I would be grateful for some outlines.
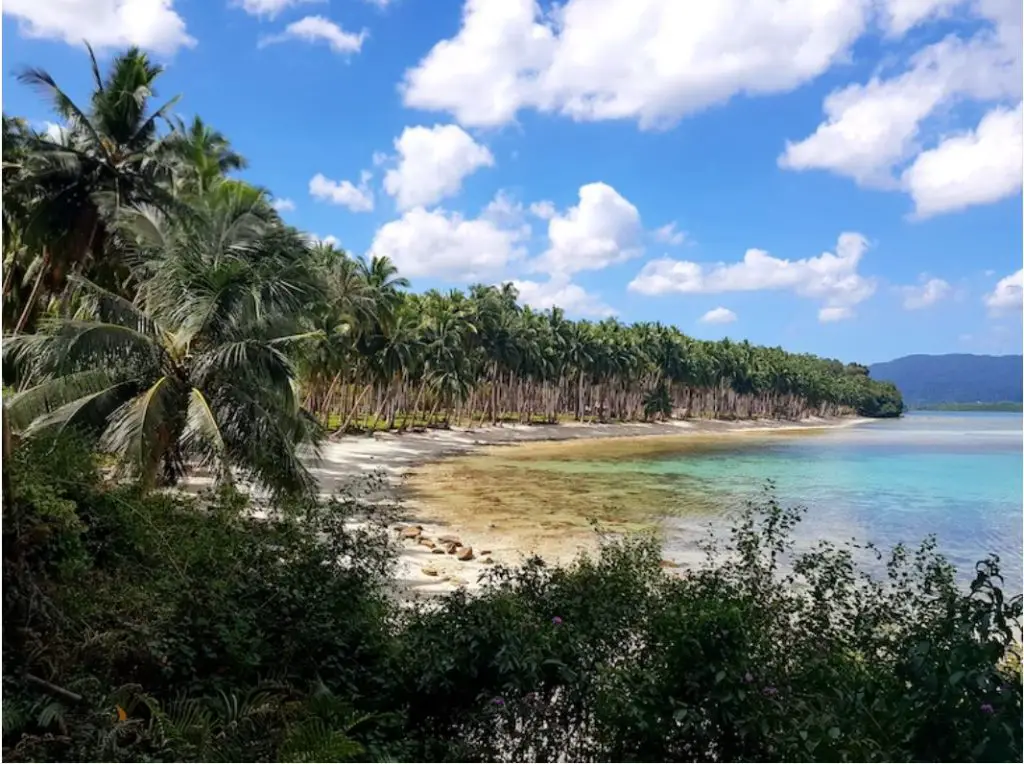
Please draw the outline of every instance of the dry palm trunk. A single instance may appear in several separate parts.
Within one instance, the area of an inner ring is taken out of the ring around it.
[[[371,382],[362,389],[344,422],[336,432],[342,433],[346,431],[355,417],[365,397],[371,390],[373,386]]]
[[[414,402],[411,413],[403,422],[402,426],[398,430],[403,431],[408,428],[410,421],[414,421],[418,413],[422,397],[427,386],[427,382],[425,378],[421,383]],[[431,422],[428,417],[427,423],[428,427]]]
[[[14,334],[18,334],[22,332],[27,324],[32,313],[40,291],[43,279],[49,268],[51,257],[49,248],[44,247],[43,251],[42,262],[29,296],[14,330]]]

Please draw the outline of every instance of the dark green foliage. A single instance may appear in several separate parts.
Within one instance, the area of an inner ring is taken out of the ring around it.
[[[893,382],[902,392],[908,405],[912,407],[940,403],[1020,402],[1024,393],[1024,358],[1020,355],[993,356],[962,354],[942,355],[911,355],[883,363],[873,364],[870,368],[872,378]]]
[[[519,569],[494,568],[481,594],[458,593],[415,609],[396,608],[387,590],[393,555],[380,517],[354,499],[284,506],[265,517],[229,490],[195,500],[103,484],[92,456],[66,436],[57,442],[27,440],[8,461],[12,487],[4,504],[4,662],[3,753],[5,760],[208,761],[213,760],[610,761],[1013,761],[1021,758],[1020,599],[1004,600],[997,559],[981,562],[969,594],[957,588],[952,570],[927,542],[914,552],[900,547],[885,558],[875,549],[827,545],[797,555],[790,542],[801,511],[782,508],[769,498],[745,515],[726,539],[707,541],[707,563],[680,576],[663,568],[657,543],[645,537],[606,543],[601,555],[558,570],[533,559]]]
[[[867,417],[882,418],[890,418],[902,416],[904,408],[903,399],[900,391],[893,383],[883,382],[875,382],[872,386],[864,390],[861,395],[856,407],[858,415]]]

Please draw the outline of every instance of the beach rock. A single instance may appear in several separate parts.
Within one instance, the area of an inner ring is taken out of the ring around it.
[[[465,547],[458,551],[457,559],[461,561],[469,561],[474,559],[474,555],[472,547]]]
[[[401,531],[401,537],[408,539],[414,539],[419,537],[422,533],[422,528],[415,526],[410,527],[406,528]]]
[[[445,547],[447,554],[453,555],[457,552],[460,547],[460,545],[451,544],[447,544]]]
[[[481,550],[480,555],[484,556],[492,554],[492,550],[487,549],[489,550]]]
[[[461,546],[462,544],[461,540],[458,537],[450,535],[443,535],[438,537],[438,541],[445,544],[453,544],[457,546]]]
[[[437,577],[439,575],[439,571],[435,568],[431,567],[425,567],[420,570],[425,575],[433,577]]]
[[[481,560],[482,563],[487,564],[493,564],[494,560],[490,557],[486,557]]]
[[[435,548],[435,543],[429,539],[421,536],[418,540],[419,544],[431,549]]]
[[[438,554],[442,555],[446,553],[446,550],[442,547],[434,546],[431,550],[431,554]]]

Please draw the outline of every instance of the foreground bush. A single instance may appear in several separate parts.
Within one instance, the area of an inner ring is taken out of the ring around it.
[[[996,559],[980,563],[969,593],[958,589],[951,569],[928,542],[914,553],[899,548],[879,564],[882,573],[870,579],[855,566],[855,550],[825,546],[796,555],[789,542],[800,514],[766,500],[717,545],[709,542],[707,565],[681,576],[661,568],[659,547],[649,538],[608,543],[599,557],[554,570],[534,559],[519,570],[495,569],[479,595],[456,594],[417,609],[400,609],[388,591],[393,558],[383,516],[367,515],[355,499],[281,507],[268,519],[255,518],[242,498],[229,493],[189,500],[103,484],[91,457],[74,442],[26,442],[9,462],[12,489],[4,499],[4,644],[3,757],[7,760],[290,760],[863,761],[1020,760],[1022,696],[1019,663],[1013,664],[1021,599],[1004,600]]]

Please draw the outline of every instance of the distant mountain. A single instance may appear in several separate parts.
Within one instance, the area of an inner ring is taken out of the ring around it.
[[[947,355],[912,355],[869,366],[870,377],[895,383],[902,393],[906,406],[911,407],[938,403],[1021,402],[1024,383],[1021,355],[990,356],[986,355],[951,354]]]

